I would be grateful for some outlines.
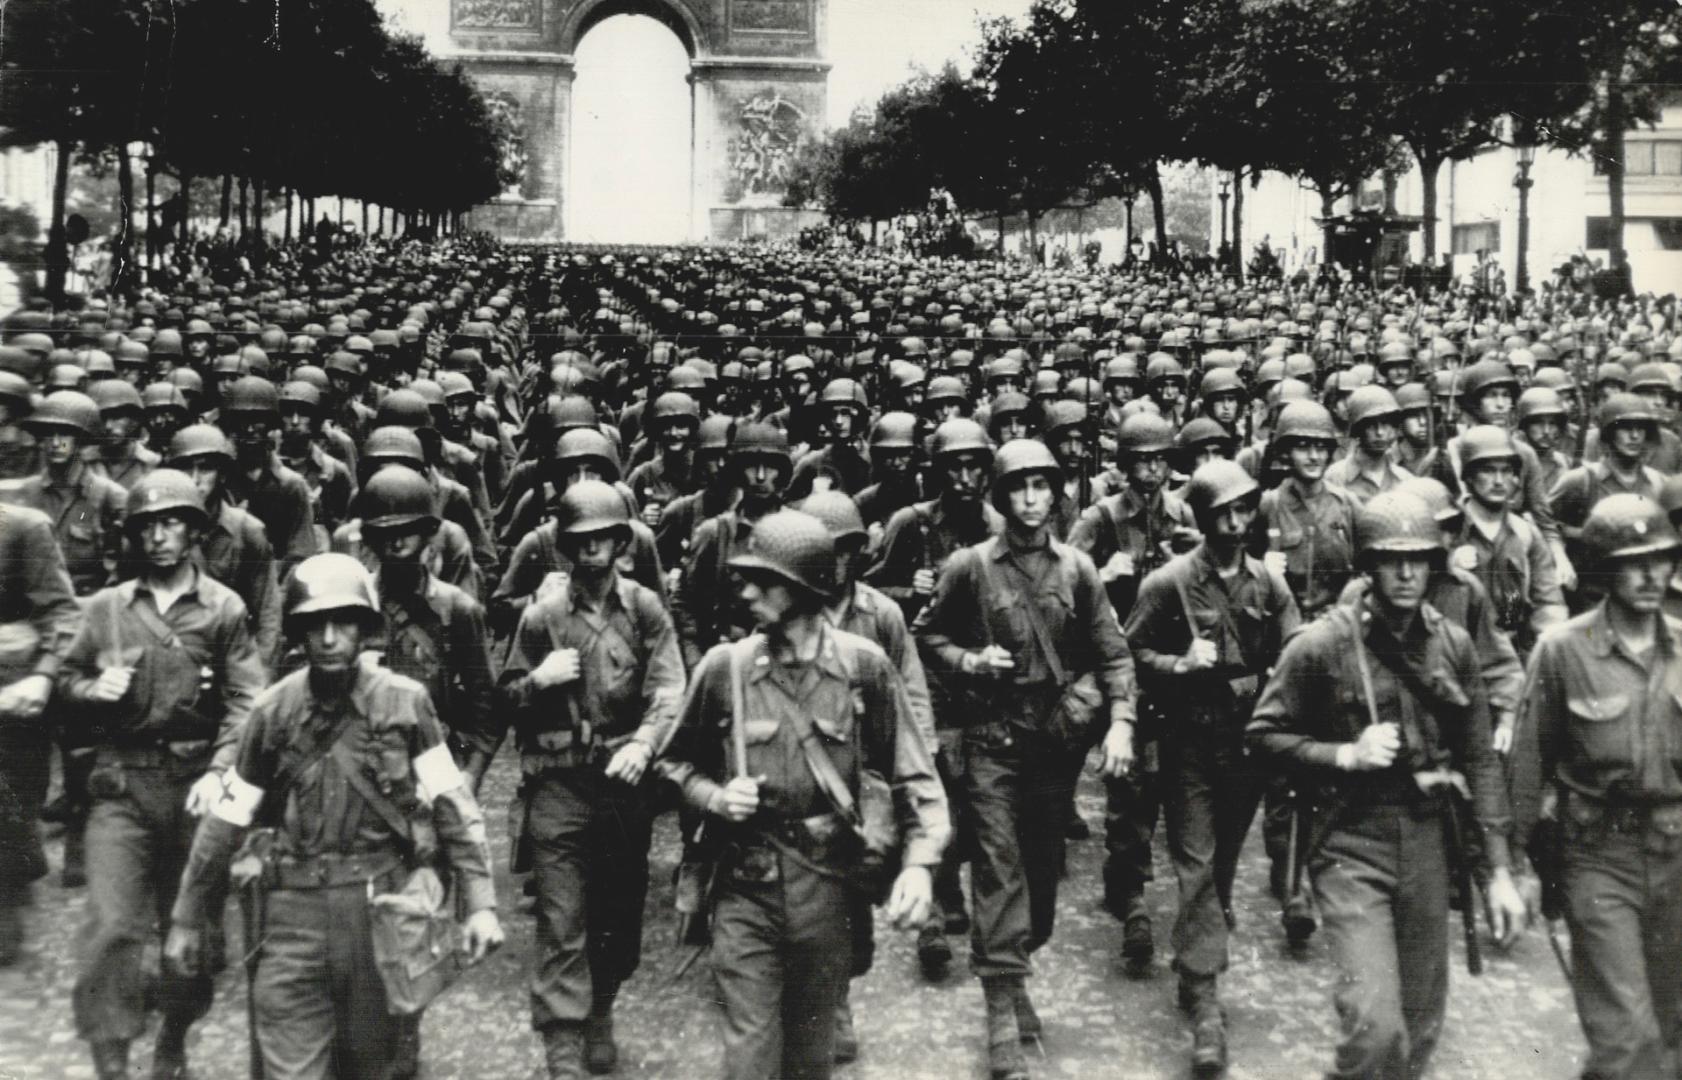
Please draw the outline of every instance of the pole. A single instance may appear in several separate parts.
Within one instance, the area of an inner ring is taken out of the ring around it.
[[[1521,159],[1518,166],[1519,173],[1514,185],[1518,191],[1517,260],[1515,275],[1515,292],[1521,294],[1529,289],[1528,254],[1530,225],[1528,212],[1529,192],[1534,183],[1529,176],[1531,163]]]

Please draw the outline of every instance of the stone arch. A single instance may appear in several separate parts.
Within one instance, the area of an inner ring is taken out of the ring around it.
[[[575,55],[578,44],[589,31],[602,21],[615,15],[643,15],[659,21],[674,33],[689,52],[692,61],[713,54],[705,26],[685,0],[582,0],[565,12],[559,25],[556,44],[558,51],[565,56]]]

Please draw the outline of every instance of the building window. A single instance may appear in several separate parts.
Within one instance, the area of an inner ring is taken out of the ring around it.
[[[1665,218],[1631,217],[1625,221],[1625,248],[1630,251],[1682,251],[1682,218]],[[1606,217],[1588,217],[1586,221],[1586,235],[1584,247],[1589,250],[1609,251],[1611,247],[1610,219]]]
[[[1497,222],[1472,223],[1452,227],[1452,250],[1454,255],[1472,255],[1482,251],[1495,253],[1500,251],[1500,228]]]
[[[1630,177],[1645,176],[1682,176],[1682,140],[1645,140],[1637,139],[1625,141],[1625,175]],[[1606,160],[1597,154],[1594,158],[1594,171],[1596,175],[1606,175]]]

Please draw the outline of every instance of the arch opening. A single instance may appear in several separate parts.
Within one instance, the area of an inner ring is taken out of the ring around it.
[[[662,4],[602,5],[613,13],[590,18],[582,28],[575,58],[569,162],[570,181],[566,231],[570,239],[587,242],[668,243],[690,238],[694,115],[688,78],[692,52],[686,31]]]

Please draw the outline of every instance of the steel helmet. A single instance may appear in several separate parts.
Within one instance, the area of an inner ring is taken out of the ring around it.
[[[869,445],[872,450],[903,449],[913,449],[917,446],[915,438],[918,418],[910,412],[894,411],[882,414],[872,428],[869,439]]]
[[[1137,383],[1141,378],[1136,357],[1129,355],[1120,355],[1113,358],[1106,363],[1103,374],[1102,381],[1105,386],[1115,383]]]
[[[868,413],[869,409],[868,398],[863,387],[856,381],[850,378],[836,378],[825,385],[820,397],[820,403],[828,405],[845,405],[857,412]]]
[[[690,394],[679,391],[668,391],[659,395],[652,404],[649,413],[651,427],[675,423],[682,423],[698,427],[701,417],[699,405]]]
[[[390,391],[380,402],[374,417],[374,427],[400,426],[412,430],[433,427],[433,417],[431,408],[425,396],[409,387]]]
[[[208,522],[208,517],[194,481],[187,474],[171,468],[157,468],[134,483],[128,492],[127,513],[124,523],[125,530],[133,533],[151,517],[167,514],[180,516],[195,528],[203,528]]]
[[[718,414],[704,418],[700,424],[697,451],[728,451],[734,419],[726,415]]]
[[[1237,500],[1258,494],[1260,488],[1255,479],[1241,466],[1232,460],[1216,459],[1199,466],[1192,475],[1186,487],[1183,497],[1198,521],[1203,523],[1214,511]]]
[[[1035,398],[1050,397],[1058,397],[1063,391],[1063,375],[1054,368],[1042,368],[1034,373],[1030,385],[1030,395]]]
[[[1034,439],[1016,439],[1008,442],[995,453],[992,492],[995,508],[1004,512],[1009,487],[1024,475],[1035,473],[1046,474],[1053,488],[1060,491],[1064,483],[1063,470],[1046,444]]]
[[[811,494],[800,503],[798,509],[822,522],[836,546],[849,539],[868,540],[868,533],[854,499],[842,491],[828,490]]]
[[[1626,387],[1629,373],[1623,365],[1615,362],[1604,362],[1597,367],[1594,379],[1594,385],[1597,389],[1607,385],[1617,386],[1621,389]]]
[[[1337,442],[1338,434],[1331,414],[1326,407],[1310,399],[1287,402],[1281,409],[1275,426],[1274,437],[1279,440],[1288,440],[1292,439],[1310,441]]]
[[[279,403],[281,407],[289,406],[315,414],[319,412],[321,405],[321,397],[319,389],[310,383],[300,380],[293,380],[285,383],[281,388],[279,394]]]
[[[165,379],[180,388],[183,394],[191,397],[202,396],[204,389],[203,379],[196,371],[189,367],[178,367],[171,370]]]
[[[1213,397],[1223,394],[1235,394],[1241,397],[1247,394],[1246,387],[1237,372],[1230,368],[1220,367],[1208,371],[1200,382],[1198,391],[1200,400],[1206,402]]]
[[[277,388],[269,379],[255,375],[246,375],[234,380],[223,393],[221,410],[223,414],[246,413],[268,416],[278,420],[279,410],[279,397]]]
[[[1516,394],[1518,390],[1518,379],[1507,364],[1497,359],[1482,359],[1464,370],[1461,383],[1462,393],[1467,400],[1474,401],[1489,390],[1503,386]]]
[[[1119,458],[1151,453],[1164,453],[1173,446],[1175,434],[1172,424],[1159,415],[1141,411],[1130,416],[1121,423],[1117,437],[1117,454]]]
[[[1447,487],[1435,478],[1426,476],[1413,476],[1402,481],[1390,490],[1410,495],[1424,502],[1439,523],[1447,522],[1460,516],[1462,511]]]
[[[69,430],[83,436],[93,436],[100,430],[100,411],[94,400],[84,393],[72,390],[59,390],[48,394],[20,424],[31,432],[46,432],[54,430]]]
[[[1631,392],[1638,392],[1644,389],[1660,389],[1669,394],[1675,394],[1677,387],[1665,365],[1661,363],[1644,363],[1635,367],[1629,374],[1626,389]]]
[[[1042,428],[1048,441],[1054,440],[1056,434],[1075,428],[1084,434],[1090,416],[1085,406],[1078,401],[1058,400],[1049,403],[1043,410]]]
[[[218,457],[228,464],[235,462],[235,450],[227,435],[216,425],[201,423],[183,428],[172,437],[167,449],[166,460],[171,467],[177,467],[195,458]]]
[[[744,551],[729,558],[729,566],[739,571],[762,572],[774,575],[810,594],[826,601],[833,595],[835,566],[834,543],[826,526],[815,517],[797,510],[783,509],[766,515],[755,524]]]
[[[145,410],[172,408],[185,412],[188,408],[187,400],[179,387],[171,382],[160,380],[148,384],[141,392],[142,406]]]
[[[167,328],[157,332],[150,346],[150,354],[154,357],[179,357],[184,355],[184,346],[182,334],[173,328]]]
[[[1595,504],[1582,528],[1581,540],[1595,564],[1602,566],[1614,560],[1682,549],[1682,542],[1661,504],[1643,495],[1631,493],[1619,493],[1605,497]]]
[[[581,428],[599,430],[598,414],[592,402],[587,398],[575,395],[560,397],[550,397],[547,412],[553,430],[558,433]]]
[[[1317,372],[1317,366],[1312,356],[1306,353],[1294,353],[1284,357],[1284,370],[1283,374],[1285,379],[1297,379],[1307,382],[1313,382]]]
[[[1533,419],[1545,417],[1556,417],[1563,418],[1568,415],[1568,411],[1556,390],[1544,386],[1532,385],[1520,395],[1515,407],[1517,423],[1522,425]]]
[[[460,371],[451,370],[441,372],[436,381],[446,401],[463,397],[477,399],[478,392],[470,378]]]
[[[582,535],[603,532],[612,532],[627,540],[631,536],[630,511],[623,494],[610,483],[597,480],[584,480],[569,485],[561,497],[557,510],[557,526],[559,533],[567,535]]]
[[[1372,383],[1355,389],[1345,401],[1345,412],[1351,431],[1355,431],[1364,423],[1382,419],[1395,419],[1401,411],[1397,398],[1386,388]]]
[[[361,357],[354,353],[343,350],[338,350],[329,354],[324,365],[326,370],[329,374],[338,373],[360,380],[364,375],[363,362]]]
[[[565,432],[557,439],[554,458],[557,464],[565,466],[585,461],[593,461],[606,480],[615,481],[620,480],[620,467],[617,449],[609,438],[598,430],[581,428]]]
[[[413,429],[398,424],[373,429],[364,441],[361,453],[362,460],[370,462],[379,461],[388,461],[406,464],[418,471],[423,471],[427,468],[425,451],[420,439]]]
[[[1356,550],[1363,556],[1369,553],[1412,553],[1440,555],[1442,551],[1440,526],[1429,505],[1419,497],[1393,490],[1373,496],[1358,512],[1355,524]]]
[[[375,530],[432,533],[439,527],[440,521],[435,508],[435,495],[429,482],[422,474],[407,466],[398,464],[385,464],[378,468],[362,489],[357,500],[364,530]]]
[[[769,423],[755,421],[739,424],[732,441],[730,453],[732,461],[744,465],[751,460],[769,458],[780,468],[787,471],[792,465],[786,433]]]
[[[1493,460],[1507,460],[1518,466],[1520,456],[1509,435],[1503,428],[1492,425],[1477,425],[1467,430],[1459,438],[1460,464],[1460,477],[1466,479],[1477,464]]]
[[[18,419],[22,413],[28,411],[32,404],[32,388],[29,380],[16,372],[0,369],[0,403],[7,404],[13,411],[13,420]]]
[[[1194,417],[1181,427],[1174,437],[1174,448],[1180,450],[1187,450],[1213,443],[1218,444],[1228,452],[1235,446],[1238,440],[1236,436],[1218,422],[1208,417]]]
[[[1405,413],[1429,409],[1433,406],[1430,393],[1423,383],[1409,382],[1396,389],[1394,395],[1399,413]]]
[[[1184,368],[1175,357],[1166,353],[1158,352],[1148,356],[1145,372],[1146,381],[1151,384],[1172,380],[1185,381]]]
[[[990,461],[994,458],[993,448],[985,431],[975,421],[964,418],[951,418],[937,426],[930,438],[929,445],[930,457],[937,460],[946,456],[964,453],[979,453]]]
[[[930,380],[926,385],[923,401],[926,406],[943,401],[958,401],[968,404],[968,394],[964,383],[959,377],[942,375]]]
[[[352,614],[367,627],[377,626],[381,620],[380,604],[372,575],[355,557],[341,553],[324,553],[309,557],[297,565],[287,583],[284,607],[287,634],[296,637],[301,631],[300,621],[305,617],[333,612]]]
[[[1607,437],[1608,430],[1619,423],[1641,423],[1655,430],[1659,423],[1659,417],[1645,398],[1627,391],[1620,391],[1609,396],[1598,409],[1597,422],[1603,438]]]
[[[132,384],[120,379],[107,379],[92,384],[87,393],[99,408],[102,414],[118,412],[124,410],[142,411],[143,403],[140,393]]]

